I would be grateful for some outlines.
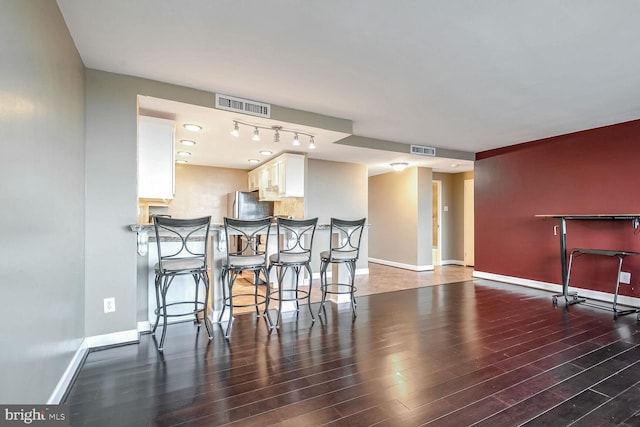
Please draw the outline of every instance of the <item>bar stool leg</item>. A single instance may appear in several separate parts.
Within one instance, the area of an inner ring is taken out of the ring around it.
[[[325,310],[325,317],[326,315],[325,303],[326,299],[326,289],[327,285],[326,280],[326,271],[329,263],[322,260],[320,268],[320,284],[321,292],[322,296],[320,306],[318,312],[318,316],[320,317],[322,313],[322,310]]]
[[[198,324],[198,328],[200,325],[200,320],[198,316],[198,296],[200,280],[200,273],[193,273],[192,276],[194,280],[195,284],[194,306],[194,323]]]
[[[161,353],[163,350],[163,346],[166,334],[167,328],[167,319],[166,294],[168,290],[169,285],[171,281],[168,276],[164,276],[162,281],[161,298],[162,302],[163,322],[163,329],[160,342],[158,349]]]
[[[221,280],[223,295],[222,302],[223,302],[221,311],[218,317],[218,323],[220,323],[224,314],[225,311],[228,303],[227,296],[227,287],[226,289],[227,284],[226,279],[227,281],[228,270],[224,268],[223,268],[221,272]]]
[[[351,305],[353,313],[353,318],[357,317],[357,303],[355,297],[355,274],[356,266],[355,261],[353,261],[346,264],[349,270],[350,278],[350,293]]]
[[[208,334],[209,340],[213,340],[213,326],[209,317],[209,312],[208,307],[210,283],[208,274],[206,271],[201,274],[201,277],[204,283],[205,290],[204,301],[203,316],[206,329]]]
[[[263,316],[265,319],[270,332],[274,327],[269,311],[270,297],[271,292],[269,278],[270,272],[270,268],[262,267],[262,271],[266,278],[265,283],[265,307],[263,312]]]
[[[229,298],[228,299],[229,312],[230,312],[227,326],[225,334],[225,338],[229,341],[232,327],[233,320],[233,309],[232,292],[232,288],[238,273],[232,270],[232,271],[227,272],[228,284],[227,282]]]
[[[308,309],[310,313],[312,319],[312,323],[316,322],[315,321],[315,319],[311,306],[311,301],[312,281],[312,272],[309,264],[305,265],[305,266],[309,274],[309,287],[307,297],[307,301]]]
[[[155,323],[152,329],[152,333],[155,333],[156,330],[159,322],[160,316],[161,305],[159,291],[161,276],[158,274],[156,274],[155,279],[155,283],[156,305],[156,312],[155,310],[156,318]]]
[[[278,329],[280,325],[282,318],[282,311],[283,289],[283,279],[286,273],[286,268],[280,266],[276,266],[276,274],[278,286],[278,315],[276,321],[275,328]]]

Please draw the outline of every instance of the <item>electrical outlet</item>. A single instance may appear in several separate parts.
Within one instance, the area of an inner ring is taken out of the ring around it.
[[[104,301],[104,313],[108,313],[115,312],[116,310],[115,304],[115,300],[114,296],[109,298],[105,298]]]
[[[620,276],[619,279],[620,283],[626,284],[630,284],[631,280],[631,273],[629,272],[620,272]]]

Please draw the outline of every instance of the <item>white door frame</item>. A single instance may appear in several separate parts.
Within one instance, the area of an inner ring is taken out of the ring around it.
[[[464,238],[464,264],[467,266],[474,266],[475,261],[474,244],[474,179],[464,179],[464,233],[463,231]]]
[[[438,248],[438,255],[437,262],[433,260],[433,265],[436,266],[442,265],[443,244],[442,237],[442,180],[433,180],[432,183],[436,184],[437,192],[437,196],[436,200],[437,206],[437,228],[436,233]],[[434,249],[432,245],[432,250]]]

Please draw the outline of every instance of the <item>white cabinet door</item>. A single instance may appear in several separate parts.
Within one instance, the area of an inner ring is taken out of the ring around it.
[[[304,197],[304,156],[292,154],[285,154],[279,162],[279,192],[278,197]]]
[[[278,199],[279,191],[279,163],[271,161],[267,163],[262,167],[260,169],[260,183],[259,194],[260,200],[264,200],[266,201]]]
[[[169,120],[143,116],[139,116],[138,121],[138,198],[151,199],[173,199],[175,188],[174,178],[175,172],[174,145],[175,123]]]
[[[260,176],[258,171],[257,170],[253,170],[248,173],[248,190],[250,191],[259,190]]]
[[[260,200],[272,200],[276,201],[282,198],[291,197],[304,197],[305,161],[305,156],[299,154],[285,153],[273,159],[248,173],[249,189],[254,190],[256,184],[259,191]]]

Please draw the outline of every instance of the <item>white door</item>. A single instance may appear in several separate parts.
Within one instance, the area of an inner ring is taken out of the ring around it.
[[[468,266],[474,266],[474,179],[469,179],[464,181],[464,264]]]

